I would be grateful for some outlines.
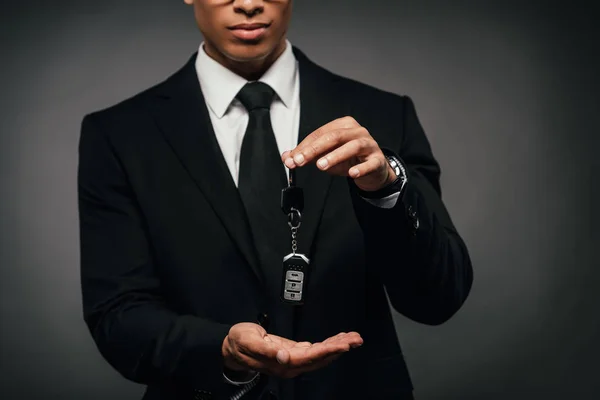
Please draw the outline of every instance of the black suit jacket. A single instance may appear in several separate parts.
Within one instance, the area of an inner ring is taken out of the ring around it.
[[[79,151],[78,187],[81,243],[81,277],[85,320],[103,357],[126,378],[147,385],[146,399],[193,399],[192,389],[200,389],[218,399],[231,394],[233,387],[222,382],[221,344],[231,325],[244,321],[255,322],[258,313],[268,313],[271,332],[298,340],[319,341],[343,331],[359,331],[365,343],[323,369],[288,381],[269,380],[269,390],[283,399],[396,398],[413,391],[384,291],[385,286],[394,309],[413,320],[432,325],[444,323],[461,307],[471,288],[472,270],[467,251],[440,198],[439,169],[410,99],[343,78],[316,65],[295,47],[300,76],[300,140],[315,129],[339,117],[352,116],[371,133],[380,145],[396,152],[408,166],[409,182],[405,192],[392,210],[375,207],[359,196],[348,178],[330,176],[311,165],[298,169],[297,178],[305,193],[304,221],[299,232],[299,246],[312,260],[312,275],[306,291],[308,303],[296,309],[279,302],[281,259],[260,266],[242,204],[215,137],[194,67],[195,54],[183,68],[160,84],[110,108],[87,115],[83,120]],[[281,247],[281,257],[290,250],[289,232],[283,215],[273,222],[273,246]]]

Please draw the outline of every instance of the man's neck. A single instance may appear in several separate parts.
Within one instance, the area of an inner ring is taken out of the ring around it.
[[[249,81],[259,80],[284,51],[286,47],[286,41],[282,40],[273,52],[261,59],[249,61],[237,61],[227,57],[220,52],[213,46],[209,43],[205,42],[204,49],[207,55],[231,71]]]

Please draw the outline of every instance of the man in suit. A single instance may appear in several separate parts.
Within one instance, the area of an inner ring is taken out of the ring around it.
[[[412,386],[394,327],[385,292],[396,311],[423,324],[438,325],[452,317],[468,296],[473,279],[469,255],[442,202],[439,181],[440,170],[409,98],[388,93],[334,74],[318,66],[286,39],[293,0],[185,0],[193,9],[205,42],[180,70],[160,84],[107,109],[87,115],[83,120],[79,151],[78,185],[81,241],[81,271],[84,317],[97,346],[106,360],[127,379],[147,385],[144,399],[412,399]],[[305,194],[295,245],[311,262],[299,292],[284,291],[283,257],[292,251],[292,237],[287,217],[280,208],[280,194],[292,170]],[[302,294],[304,305],[287,304],[284,293]]]

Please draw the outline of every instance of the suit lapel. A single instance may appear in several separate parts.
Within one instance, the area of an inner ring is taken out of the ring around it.
[[[207,199],[228,232],[231,238],[253,270],[260,283],[264,283],[264,277],[260,268],[253,244],[249,227],[243,204],[216,139],[206,104],[200,87],[195,68],[195,54],[184,67],[159,87],[159,97],[154,114],[165,138],[199,188]]]
[[[298,143],[302,141],[311,133],[318,128],[333,120],[344,116],[333,80],[333,75],[329,73],[309,60],[300,50],[294,47],[294,53],[299,63],[300,83],[300,102],[301,106]],[[332,179],[331,175],[319,170],[313,162],[297,170],[297,184],[304,189],[305,203],[302,225],[298,233],[299,250],[308,249],[312,252],[315,237]]]

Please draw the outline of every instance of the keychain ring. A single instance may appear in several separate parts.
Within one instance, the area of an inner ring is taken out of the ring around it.
[[[301,223],[301,218],[302,216],[300,211],[299,210],[295,208],[291,208],[290,212],[288,215],[288,225],[289,225],[291,229],[297,229],[300,227]]]

